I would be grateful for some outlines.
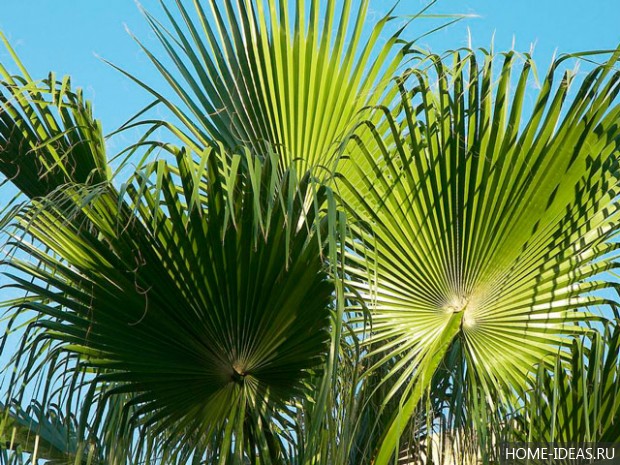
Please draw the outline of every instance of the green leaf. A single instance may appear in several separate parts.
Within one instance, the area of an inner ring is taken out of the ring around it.
[[[109,180],[110,174],[105,153],[105,145],[100,123],[93,118],[90,103],[84,100],[80,89],[72,92],[68,76],[61,81],[56,81],[53,74],[41,82],[34,81],[27,73],[10,47],[4,36],[0,34],[0,38],[11,53],[24,76],[12,76],[4,66],[0,65],[0,172],[5,176],[25,195],[30,198],[46,196],[68,182],[95,184]]]
[[[392,422],[376,462],[388,464],[406,425],[423,393],[432,383],[429,374],[440,363],[431,358],[434,353],[458,355],[461,373],[448,370],[453,388],[444,412],[449,412],[466,400],[466,413],[459,427],[474,428],[482,444],[504,404],[525,388],[541,358],[549,365],[558,353],[567,360],[573,335],[590,332],[584,323],[603,319],[586,310],[595,306],[616,305],[609,291],[617,287],[606,272],[617,268],[620,207],[618,200],[620,139],[618,94],[620,77],[613,69],[619,54],[594,69],[581,83],[568,109],[564,105],[571,77],[566,74],[558,86],[553,83],[560,63],[553,63],[529,120],[521,115],[532,62],[526,55],[516,79],[512,78],[518,56],[507,52],[498,68],[495,57],[485,56],[481,67],[475,52],[460,52],[450,66],[435,55],[423,57],[433,67],[411,69],[397,82],[402,100],[392,111],[377,107],[375,119],[359,125],[345,147],[338,168],[337,189],[352,218],[352,234],[343,257],[351,285],[372,314],[370,322],[358,317],[358,329],[371,335],[364,340],[371,373],[389,367],[382,380],[387,391],[380,400],[386,415],[392,398],[404,406]],[[448,337],[459,351],[436,350],[453,311],[463,309],[462,325]],[[352,303],[350,311],[363,311],[362,305]],[[491,72],[497,67],[500,73],[496,84]]]
[[[399,39],[403,29],[387,36],[387,27],[395,18],[389,13],[370,28],[365,27],[369,0],[346,0],[341,3],[298,0],[292,3],[278,0],[236,0],[232,2],[208,1],[208,8],[194,1],[195,13],[189,12],[181,1],[176,1],[176,14],[162,4],[168,19],[168,28],[145,11],[145,16],[173,65],[167,67],[150,51],[141,46],[177,98],[173,101],[138,79],[126,73],[163,103],[177,119],[179,124],[173,132],[187,134],[185,139],[197,151],[203,150],[214,139],[224,143],[229,150],[245,145],[256,156],[261,157],[270,150],[276,151],[284,168],[296,160],[300,173],[313,166],[328,167],[333,161],[339,143],[360,117],[360,112],[368,106],[391,101],[394,95],[389,83],[401,62],[406,47]]]

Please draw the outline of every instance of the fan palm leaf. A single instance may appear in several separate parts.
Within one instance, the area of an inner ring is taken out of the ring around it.
[[[160,161],[144,168],[119,193],[107,183],[92,187],[75,184],[50,197],[36,201],[19,212],[12,244],[19,252],[8,261],[16,287],[31,295],[19,307],[46,316],[35,321],[43,337],[62,342],[59,349],[78,355],[80,365],[96,373],[93,383],[107,387],[106,397],[129,393],[123,412],[127,417],[125,428],[139,428],[143,435],[161,435],[161,442],[180,449],[189,437],[194,449],[182,454],[205,454],[205,438],[223,431],[218,454],[221,463],[230,455],[242,461],[246,440],[251,455],[264,437],[248,438],[247,421],[267,422],[277,409],[305,391],[302,380],[324,361],[329,337],[327,329],[335,289],[321,258],[329,222],[319,225],[317,205],[322,205],[326,188],[317,188],[315,204],[310,179],[297,180],[293,170],[282,179],[273,166],[246,156],[226,156],[218,149],[212,149],[195,162],[184,150],[178,153],[176,167]],[[272,459],[281,452],[272,449]]]
[[[23,75],[13,75],[0,63],[0,172],[16,186],[20,192],[30,198],[43,197],[68,182],[88,183],[95,184],[108,180],[110,175],[105,154],[105,145],[100,123],[93,118],[90,103],[84,100],[81,90],[73,91],[68,76],[58,82],[53,74],[40,83],[35,82],[23,66],[2,34],[0,38],[13,57]]]
[[[402,101],[396,110],[376,109],[384,118],[382,126],[365,122],[351,138],[340,166],[338,182],[341,198],[360,219],[352,228],[359,239],[349,241],[346,272],[372,312],[371,335],[365,342],[377,365],[397,359],[390,376],[393,387],[384,404],[404,385],[406,389],[379,451],[376,464],[387,464],[408,421],[448,351],[456,344],[465,363],[471,419],[485,411],[496,412],[500,403],[523,386],[534,365],[570,344],[569,335],[586,331],[578,322],[597,318],[585,309],[614,302],[600,292],[615,286],[604,273],[616,267],[619,206],[617,201],[620,107],[617,102],[620,76],[613,68],[618,57],[596,68],[583,80],[568,109],[564,105],[573,76],[568,71],[557,86],[553,82],[563,58],[553,64],[542,85],[531,118],[524,120],[522,113],[532,61],[526,56],[513,93],[509,91],[516,55],[506,53],[496,84],[493,77],[494,59],[486,54],[482,66],[472,51],[462,58],[457,53],[451,67],[435,56],[425,58],[434,74],[418,67],[399,80]]]
[[[370,0],[346,0],[342,2],[259,0],[240,0],[225,2],[211,0],[205,3],[194,1],[195,15],[191,14],[181,1],[176,1],[177,15],[161,2],[169,23],[169,30],[147,12],[146,17],[168,55],[170,67],[142,46],[144,51],[167,82],[176,98],[166,98],[159,92],[133,77],[171,111],[179,123],[172,131],[188,145],[202,150],[213,138],[233,150],[240,145],[249,148],[256,156],[262,156],[267,148],[277,151],[284,168],[297,159],[301,172],[312,166],[329,164],[340,140],[363,108],[388,100],[394,95],[389,83],[402,60],[407,44],[398,42],[402,29],[386,36],[387,26],[395,19],[390,12],[367,31],[365,26]]]
[[[87,453],[80,458],[80,445],[77,439],[75,418],[65,417],[63,413],[55,408],[45,412],[40,403],[35,401],[25,410],[18,405],[2,408],[2,424],[0,428],[2,441],[5,449],[0,454],[0,463],[4,464],[13,463],[16,456],[11,457],[10,451],[26,453],[44,460],[51,465],[60,465],[88,463],[89,457]]]
[[[513,441],[522,442],[555,443],[618,443],[620,439],[620,378],[620,331],[616,323],[607,325],[601,333],[597,332],[586,338],[573,341],[571,348],[569,363],[558,360],[550,370],[541,366],[531,390],[526,393],[524,405],[510,424],[511,428],[508,433]]]

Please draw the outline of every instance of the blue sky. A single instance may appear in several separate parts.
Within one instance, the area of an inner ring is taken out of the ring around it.
[[[95,56],[99,55],[142,77],[154,76],[153,69],[125,30],[125,25],[144,42],[156,48],[156,43],[133,0],[1,0],[0,29],[6,34],[33,75],[42,78],[52,69],[59,75],[71,74],[74,85],[83,87],[88,98],[93,99],[96,116],[101,119],[106,131],[112,131],[151,100],[145,93]],[[467,45],[469,28],[474,47],[488,47],[493,36],[496,51],[512,48],[513,42],[518,51],[527,51],[535,43],[534,54],[541,68],[545,68],[556,50],[560,53],[592,49],[612,48],[620,44],[620,0],[488,0],[440,0],[432,9],[432,13],[461,13],[474,14],[480,17],[468,19],[425,38],[422,42],[437,52]],[[397,12],[404,14],[414,14],[428,2],[419,0],[401,0]],[[392,5],[393,1],[371,0],[370,21]],[[410,31],[413,36],[428,30],[434,23],[430,20],[419,20]],[[142,4],[149,10],[158,11],[157,0],[143,0]],[[4,50],[0,48],[0,59],[4,64],[10,59]]]

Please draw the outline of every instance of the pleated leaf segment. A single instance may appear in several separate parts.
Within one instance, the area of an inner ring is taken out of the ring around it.
[[[531,116],[525,118],[523,108],[532,69],[531,59],[506,53],[495,77],[495,58],[468,52],[448,64],[436,56],[420,56],[421,64],[398,81],[402,101],[393,111],[377,108],[383,116],[382,124],[363,123],[349,142],[339,168],[338,193],[359,220],[351,226],[357,238],[349,242],[345,270],[372,313],[371,326],[362,325],[370,334],[366,341],[368,356],[376,367],[392,363],[384,382],[392,387],[383,400],[384,404],[404,389],[390,427],[386,430],[376,463],[386,465],[399,446],[400,437],[435,375],[443,370],[452,380],[450,408],[466,405],[468,422],[478,425],[477,437],[484,443],[484,430],[501,403],[524,386],[535,365],[545,358],[552,364],[557,352],[569,357],[570,335],[588,330],[581,323],[598,318],[588,310],[598,305],[615,305],[614,279],[606,272],[616,267],[620,223],[618,197],[618,160],[620,140],[617,55],[594,69],[568,94],[574,75],[567,71],[556,84],[563,57],[554,63],[542,82]]]
[[[210,0],[206,2],[194,1],[194,11],[189,11],[183,2],[177,0],[175,9],[170,9],[162,2],[168,25],[160,23],[150,13],[145,15],[166,52],[168,60],[164,62],[143,46],[144,51],[173,91],[171,98],[167,98],[146,83],[126,73],[146,89],[175,116],[177,124],[164,123],[187,145],[201,150],[215,139],[231,149],[241,146],[248,147],[256,156],[263,156],[266,149],[278,151],[283,168],[295,160],[300,162],[300,172],[317,165],[327,166],[331,161],[341,139],[359,118],[359,112],[367,106],[383,103],[395,95],[389,84],[403,58],[407,44],[399,40],[403,28],[390,32],[388,25],[396,19],[389,13],[370,27],[366,27],[370,0],[321,1],[317,0],[246,0],[224,1]]]
[[[294,170],[279,173],[275,154],[262,162],[248,154],[229,156],[216,147],[194,157],[182,149],[176,153],[176,163],[156,162],[141,168],[119,192],[107,183],[89,187],[81,184],[68,185],[55,195],[36,200],[18,214],[10,245],[18,251],[8,261],[14,286],[29,296],[15,305],[22,311],[33,311],[37,316],[32,323],[42,337],[58,343],[56,350],[77,356],[73,375],[61,376],[62,384],[48,386],[70,396],[84,371],[93,374],[92,386],[101,392],[89,418],[91,430],[106,432],[106,420],[137,438],[138,442],[127,446],[129,454],[178,460],[202,457],[222,463],[261,455],[265,464],[284,454],[278,434],[278,413],[289,401],[307,392],[304,380],[319,373],[328,351],[330,311],[334,304],[334,282],[323,260],[328,237],[333,233],[333,215],[322,212],[327,190],[316,186],[308,175],[299,180]],[[43,356],[32,343],[30,357]],[[37,373],[24,372],[21,379],[28,379]]]

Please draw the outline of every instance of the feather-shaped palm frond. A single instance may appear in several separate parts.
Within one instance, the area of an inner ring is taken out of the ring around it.
[[[376,109],[384,115],[383,125],[363,124],[351,138],[339,168],[339,189],[343,200],[361,220],[352,227],[360,239],[350,241],[346,272],[372,312],[371,336],[365,342],[377,365],[397,359],[389,377],[393,391],[384,398],[385,403],[403,386],[407,387],[378,455],[377,464],[387,464],[409,419],[447,353],[457,350],[462,358],[469,400],[471,421],[484,411],[497,412],[502,399],[523,386],[534,365],[571,344],[568,335],[585,331],[578,323],[594,317],[586,307],[613,303],[603,291],[615,285],[604,273],[616,267],[620,213],[618,198],[620,139],[618,92],[620,88],[620,74],[614,69],[618,56],[592,70],[582,81],[569,106],[564,105],[574,76],[568,71],[556,86],[556,71],[562,60],[555,62],[543,82],[531,117],[524,119],[523,108],[532,63],[528,56],[514,80],[515,53],[506,54],[496,83],[493,75],[495,59],[486,55],[481,66],[474,52],[448,66],[435,56],[426,57],[430,72],[418,67],[399,80],[402,102],[396,110]]]

